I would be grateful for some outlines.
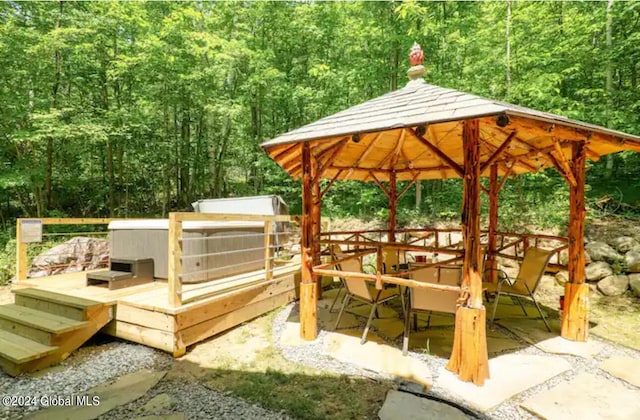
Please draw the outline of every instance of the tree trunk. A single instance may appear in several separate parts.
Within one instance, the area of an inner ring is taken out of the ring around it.
[[[506,98],[510,98],[511,84],[511,48],[510,37],[511,15],[511,0],[507,0],[507,7],[505,28],[506,50]]]
[[[457,308],[452,354],[446,368],[457,374],[462,381],[471,381],[477,385],[482,385],[489,376],[488,355],[486,341],[486,314],[482,296],[482,280],[479,272],[480,250],[480,169],[479,159],[480,155],[479,132],[479,125],[478,120],[465,120],[463,126],[464,172],[463,189],[462,230],[464,246],[463,277],[458,309]]]

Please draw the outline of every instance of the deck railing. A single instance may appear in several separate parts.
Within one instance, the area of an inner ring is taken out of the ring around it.
[[[184,296],[183,286],[186,279],[196,276],[204,276],[205,280],[217,278],[216,273],[236,267],[242,269],[242,266],[261,264],[265,281],[271,281],[274,276],[274,261],[277,257],[276,253],[282,249],[284,244],[277,242],[278,238],[284,235],[275,229],[276,223],[296,223],[297,217],[287,215],[280,215],[272,216],[225,214],[177,212],[169,214],[168,273],[168,297],[170,306],[177,307],[187,302]],[[237,236],[246,238],[251,237],[255,239],[263,238],[261,245],[249,248],[227,249],[221,251],[192,253],[185,252],[185,245],[190,241],[208,241],[229,239],[229,236],[193,238],[185,237],[184,222],[251,222],[262,223],[261,233],[250,233]],[[185,270],[185,262],[194,258],[200,259],[236,255],[243,253],[253,259],[231,264],[217,264],[216,267],[197,270]],[[236,282],[258,275],[253,269],[246,273],[216,280],[216,284],[223,284],[227,282]],[[189,288],[190,293],[202,289],[211,288],[211,283],[200,285],[195,285]],[[257,252],[264,253],[258,257]]]
[[[451,263],[453,259],[438,260],[440,255],[453,255],[456,260],[461,256],[462,240],[461,229],[449,228],[442,229],[434,228],[417,228],[413,229],[400,229],[395,231],[397,242],[393,244],[386,242],[388,230],[344,231],[321,232],[321,242],[326,245],[333,244],[345,245],[348,252],[357,252],[366,248],[394,248],[400,251],[429,254],[434,260],[433,266],[444,265]],[[529,247],[542,247],[553,251],[553,255],[547,269],[551,271],[566,270],[567,266],[561,254],[568,249],[568,238],[553,235],[496,231],[497,245],[494,256],[522,262],[524,254]],[[486,246],[488,238],[488,231],[481,231],[481,243]]]
[[[85,236],[98,236],[107,235],[106,225],[113,221],[124,220],[127,219],[109,218],[18,218],[16,226],[16,273],[15,284],[28,279],[29,267],[29,246],[34,247],[42,242],[37,240],[29,242],[35,238],[27,238],[26,236],[33,233],[34,229],[40,229],[42,233],[42,239],[58,237],[59,238]],[[83,226],[87,227],[84,231],[54,232],[48,231],[47,226]],[[94,230],[86,231],[87,228],[96,225],[104,227],[102,230]],[[108,260],[104,263],[108,266]]]

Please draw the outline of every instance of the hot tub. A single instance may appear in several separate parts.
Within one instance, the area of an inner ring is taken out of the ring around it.
[[[183,222],[183,283],[195,283],[257,270],[264,268],[264,222]],[[110,258],[154,258],[154,277],[160,279],[168,279],[168,219],[114,221],[109,224],[110,238]]]

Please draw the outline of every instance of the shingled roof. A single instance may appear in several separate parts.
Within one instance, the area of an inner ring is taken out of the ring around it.
[[[318,160],[322,178],[388,181],[390,171],[395,171],[398,180],[460,177],[460,166],[463,160],[462,147],[462,120],[478,119],[480,123],[481,155],[480,164],[484,171],[488,167],[487,163],[497,163],[500,174],[533,172],[552,166],[561,168],[571,157],[570,141],[586,141],[587,157],[596,161],[600,156],[625,150],[640,151],[640,137],[552,114],[531,109],[429,84],[417,77],[402,88],[301,127],[262,144],[266,152],[281,166],[296,179],[301,175],[300,143],[309,142],[313,156]]]

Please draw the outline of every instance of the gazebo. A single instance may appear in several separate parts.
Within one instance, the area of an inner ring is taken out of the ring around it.
[[[486,341],[486,313],[483,301],[482,277],[479,271],[480,249],[480,177],[489,176],[489,223],[486,266],[495,267],[496,233],[498,217],[498,194],[507,177],[554,167],[569,184],[570,192],[568,238],[568,281],[565,286],[565,308],[563,312],[561,334],[567,340],[586,341],[588,333],[587,312],[589,289],[585,281],[584,235],[585,215],[585,161],[625,150],[640,151],[640,137],[547,113],[428,84],[424,81],[423,52],[415,43],[410,54],[409,82],[402,88],[284,134],[261,145],[269,156],[294,178],[302,180],[302,279],[300,295],[301,337],[310,341],[317,337],[318,275],[335,273],[320,264],[320,219],[322,198],[336,180],[357,180],[376,183],[389,199],[388,242],[385,246],[400,246],[396,241],[396,206],[399,196],[418,180],[459,177],[463,179],[463,203],[461,223],[464,250],[460,251],[463,277],[456,315],[453,350],[447,368],[457,374],[461,380],[481,385],[489,375]],[[417,285],[409,279],[382,274],[379,251],[376,275],[363,275],[381,288],[383,282],[422,287],[437,287],[441,285]],[[397,181],[410,181],[404,191],[398,192]],[[320,179],[330,181],[320,189]]]

